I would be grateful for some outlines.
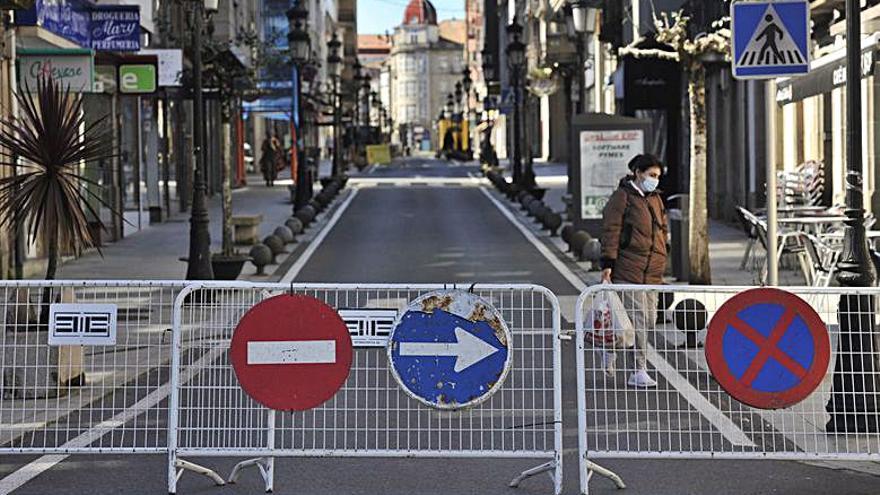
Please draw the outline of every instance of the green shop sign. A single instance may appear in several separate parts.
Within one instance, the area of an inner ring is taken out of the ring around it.
[[[124,64],[119,66],[118,77],[118,85],[120,93],[133,94],[139,94],[152,93],[156,91],[157,83],[157,72],[155,64]]]

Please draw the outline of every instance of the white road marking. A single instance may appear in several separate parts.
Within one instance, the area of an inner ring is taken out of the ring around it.
[[[741,446],[755,447],[755,445],[741,429],[728,417],[708,400],[695,388],[667,361],[653,347],[649,346],[646,353],[649,362],[678,392],[695,409],[717,428],[722,435],[734,445]],[[569,283],[582,293],[587,287],[585,283],[547,248],[529,229],[521,224],[506,207],[491,195],[485,187],[480,187],[483,193]]]
[[[332,364],[336,362],[336,340],[301,340],[299,341],[248,341],[247,346],[247,365],[302,364]]]
[[[490,194],[484,186],[479,189],[498,209],[526,238],[565,279],[576,289],[580,292],[586,291],[587,285],[547,248],[544,244],[540,242],[532,232],[518,221],[509,210]]]
[[[456,357],[454,371],[458,373],[497,353],[499,349],[459,327],[455,328],[456,342],[400,342],[400,356],[433,356]]]
[[[127,409],[100,423],[62,445],[59,449],[73,449],[87,447],[115,429],[157,405],[169,395],[171,390],[170,383],[166,382]],[[19,488],[39,475],[55,466],[67,458],[69,454],[54,454],[42,456],[4,477],[0,482],[0,495],[6,495]],[[215,360],[226,351],[226,347],[212,349],[180,373],[180,384],[185,383],[202,370],[204,365]]]
[[[282,283],[290,283],[299,273],[344,213],[358,193],[358,189],[354,188],[352,192],[336,211],[333,216],[320,233],[315,238],[279,282]]]

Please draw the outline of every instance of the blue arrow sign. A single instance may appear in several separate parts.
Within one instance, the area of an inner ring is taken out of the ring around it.
[[[510,365],[511,355],[508,332],[500,332],[487,321],[481,320],[475,322],[441,309],[426,311],[411,309],[401,317],[389,340],[389,356],[392,370],[399,383],[409,395],[432,407],[443,409],[458,409],[473,405],[486,399],[500,387]]]
[[[810,58],[809,41],[809,27],[810,15],[809,2],[805,0],[782,0],[761,2],[738,2],[731,5],[733,56],[732,60],[734,77],[748,79],[771,78],[809,73]]]

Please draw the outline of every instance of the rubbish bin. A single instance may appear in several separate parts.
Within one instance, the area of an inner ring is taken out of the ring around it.
[[[680,281],[686,281],[689,277],[689,216],[688,212],[689,198],[688,194],[671,195],[668,199],[669,203],[677,202],[679,208],[669,208],[668,215],[670,225],[671,243],[671,250],[670,255],[672,263],[672,273],[675,278]]]

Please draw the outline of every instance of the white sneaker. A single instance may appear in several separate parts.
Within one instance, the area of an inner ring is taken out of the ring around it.
[[[616,370],[616,360],[617,354],[612,351],[602,351],[602,367],[606,375],[613,376]]]
[[[627,383],[630,386],[641,388],[652,388],[656,387],[657,383],[645,370],[640,370],[633,373],[630,377]]]

